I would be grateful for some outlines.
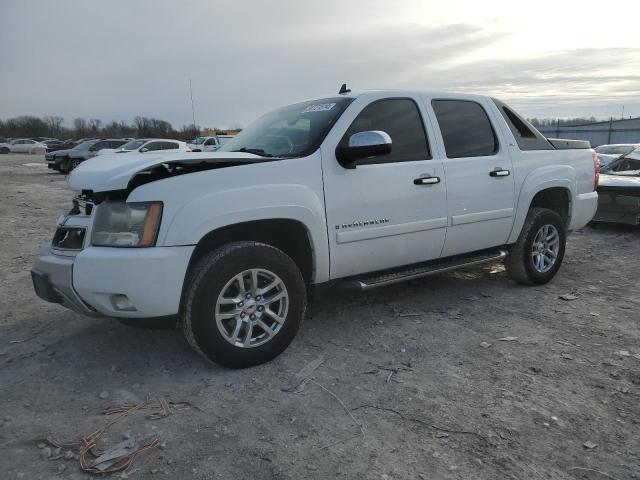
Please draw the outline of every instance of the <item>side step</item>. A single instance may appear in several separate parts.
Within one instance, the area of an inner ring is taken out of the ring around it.
[[[434,274],[504,259],[508,254],[506,250],[494,250],[468,255],[452,257],[444,260],[437,260],[425,265],[415,266],[402,270],[388,271],[367,277],[357,279],[353,279],[346,282],[348,287],[360,290],[367,290],[379,287],[402,282]]]

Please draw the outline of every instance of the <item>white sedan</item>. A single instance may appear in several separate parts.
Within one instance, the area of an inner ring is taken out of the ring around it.
[[[19,139],[11,142],[8,146],[10,152],[15,153],[27,153],[31,154],[36,153],[42,153],[46,152],[47,145],[30,139]]]
[[[121,147],[117,149],[103,149],[97,152],[97,155],[101,155],[115,153],[124,153],[133,152],[144,153],[148,152],[165,153],[190,152],[191,150],[185,142],[169,139],[139,139],[137,140],[133,140],[125,144]]]

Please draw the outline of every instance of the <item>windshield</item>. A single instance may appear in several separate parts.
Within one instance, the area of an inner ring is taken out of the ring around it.
[[[127,143],[121,146],[120,149],[130,151],[135,150],[142,146],[146,141],[147,140],[135,140]]]
[[[337,97],[317,100],[295,104],[268,113],[256,120],[236,136],[221,147],[217,152],[227,152],[242,151],[268,157],[298,157],[305,156],[317,149],[331,127],[353,99],[346,97]]]
[[[91,140],[80,143],[73,148],[73,150],[87,150],[93,145],[98,142],[96,141],[98,140]]]
[[[605,146],[600,146],[595,149],[597,153],[603,154],[618,155],[624,155],[634,150],[634,146],[624,145],[603,145]]]

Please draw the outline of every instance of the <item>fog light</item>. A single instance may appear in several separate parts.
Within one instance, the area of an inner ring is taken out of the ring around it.
[[[135,311],[137,310],[131,301],[126,295],[122,294],[112,294],[111,297],[111,301],[115,309],[119,311]]]

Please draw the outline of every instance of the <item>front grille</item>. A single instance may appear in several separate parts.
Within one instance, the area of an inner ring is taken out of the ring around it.
[[[67,250],[82,250],[86,231],[85,228],[77,227],[66,227],[62,226],[57,228],[52,241],[52,247],[56,249]]]

